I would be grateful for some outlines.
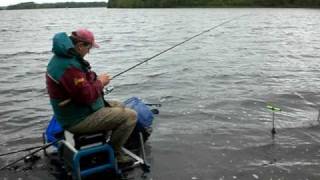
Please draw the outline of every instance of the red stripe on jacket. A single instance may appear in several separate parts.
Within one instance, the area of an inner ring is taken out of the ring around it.
[[[89,105],[97,100],[98,97],[102,95],[103,86],[100,80],[97,80],[95,73],[91,71],[87,72],[84,72],[74,67],[66,69],[64,73],[60,79],[56,82],[50,77],[46,74],[47,84],[48,90],[50,98],[55,99],[62,99],[60,100],[70,99],[74,102],[80,104],[87,104]]]

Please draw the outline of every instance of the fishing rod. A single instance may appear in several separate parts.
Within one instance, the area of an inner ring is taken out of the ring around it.
[[[23,149],[10,152],[6,153],[0,154],[0,157],[3,156],[9,155],[21,152],[30,151],[34,149],[40,148],[44,145],[39,146],[41,145],[37,146],[36,146]]]
[[[25,159],[33,155],[42,150],[44,150],[48,148],[61,140],[62,139],[57,139],[57,140],[50,143],[48,143],[42,146],[38,149],[18,159],[13,162],[10,163],[0,168],[0,171],[5,169],[15,164],[20,161]]]
[[[243,15],[242,15],[223,22],[215,26],[203,31],[202,32],[195,35],[181,42],[158,53],[154,55],[139,63],[138,63],[131,67],[113,76],[110,80],[112,80],[121,75],[141,65],[142,64],[147,62],[162,54],[167,52],[189,41],[210,31],[228,23],[235,20],[247,15],[247,14]]]

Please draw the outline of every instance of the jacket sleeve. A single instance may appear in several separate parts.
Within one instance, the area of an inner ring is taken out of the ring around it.
[[[80,104],[87,104],[89,105],[97,100],[102,94],[103,86],[101,82],[95,78],[95,74],[92,72],[85,73],[78,69],[74,67],[73,67],[66,69],[66,70],[60,80],[60,82],[67,92],[71,98],[73,102]]]

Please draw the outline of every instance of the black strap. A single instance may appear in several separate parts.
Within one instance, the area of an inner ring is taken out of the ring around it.
[[[104,92],[102,90],[101,94],[102,92],[102,98],[104,102],[104,106],[107,107],[111,107],[111,105],[105,100],[104,96]]]

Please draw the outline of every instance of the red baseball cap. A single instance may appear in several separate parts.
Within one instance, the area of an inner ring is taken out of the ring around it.
[[[72,32],[72,36],[79,40],[80,41],[88,43],[92,45],[93,47],[97,48],[101,47],[95,42],[94,34],[90,31],[86,29],[79,29],[76,31]]]

